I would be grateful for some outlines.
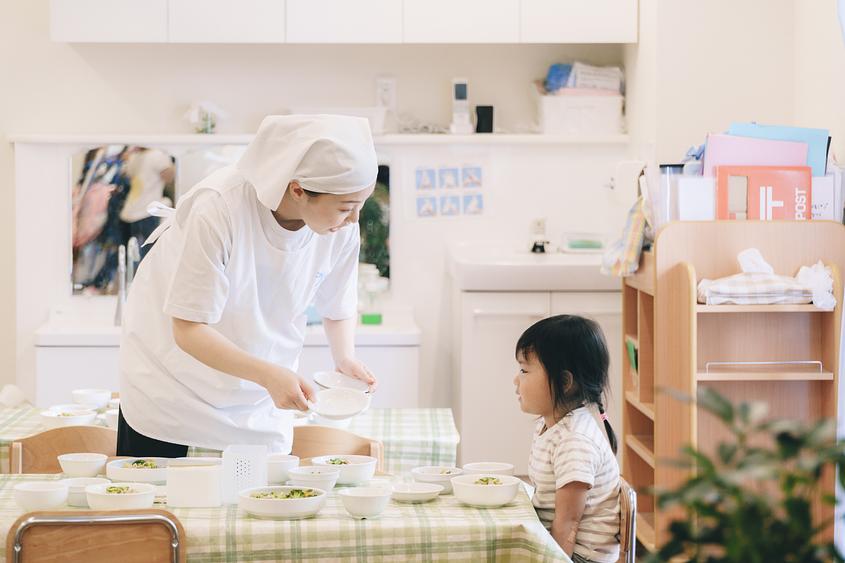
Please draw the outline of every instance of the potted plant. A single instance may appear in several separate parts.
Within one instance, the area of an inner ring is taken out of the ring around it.
[[[824,563],[845,560],[823,533],[829,531],[834,521],[813,521],[812,502],[819,494],[819,481],[826,471],[837,471],[840,484],[845,483],[845,442],[837,442],[835,420],[822,420],[813,423],[766,419],[767,409],[763,403],[743,403],[735,405],[711,389],[704,388],[698,393],[697,405],[713,414],[729,429],[732,439],[719,444],[715,452],[709,455],[690,447],[684,448],[682,461],[674,462],[692,470],[691,477],[674,490],[654,490],[660,508],[680,507],[686,517],[670,522],[667,542],[646,561],[657,563],[680,556],[694,562],[719,563],[766,563],[779,562]],[[825,493],[823,503],[836,504],[833,496]]]

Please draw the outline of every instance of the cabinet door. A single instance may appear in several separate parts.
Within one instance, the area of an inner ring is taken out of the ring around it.
[[[521,0],[521,26],[520,41],[525,43],[637,43],[638,19],[638,0]]]
[[[280,43],[285,41],[285,0],[169,0],[169,41],[180,43]]]
[[[518,369],[514,353],[516,343],[522,332],[532,324],[549,315],[550,293],[498,293],[466,292],[461,294],[461,356],[457,403],[458,428],[461,435],[460,456],[461,463],[484,461],[500,461],[513,463],[517,474],[527,474],[532,435],[536,417],[522,412],[516,396],[513,381]]]
[[[59,42],[154,43],[167,41],[167,0],[50,0],[50,20],[51,40]]]
[[[398,0],[287,0],[287,42],[292,43],[402,43],[402,3]]]
[[[408,43],[513,43],[519,41],[519,0],[403,0],[403,42]]]
[[[583,293],[577,292],[554,292],[551,299],[551,315],[568,314],[581,315],[595,320],[601,327],[604,333],[610,358],[610,367],[609,371],[610,389],[605,406],[609,421],[619,442],[622,434],[622,403],[624,399],[622,380],[623,367],[622,363],[622,300],[620,292]],[[623,449],[620,444],[618,449],[620,458]]]

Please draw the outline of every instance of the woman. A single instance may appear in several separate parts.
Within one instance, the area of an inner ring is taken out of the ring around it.
[[[121,350],[121,402],[117,451],[119,455],[177,457],[186,455],[188,445],[216,449],[232,444],[266,444],[273,452],[291,451],[293,413],[290,409],[306,410],[314,391],[295,373],[305,334],[306,309],[313,301],[321,315],[337,370],[375,386],[374,376],[354,356],[353,340],[357,306],[358,212],[373,190],[377,174],[377,160],[367,120],[337,116],[274,116],[266,118],[238,163],[211,174],[181,198],[173,215],[147,241],[155,243],[137,271],[126,305]]]

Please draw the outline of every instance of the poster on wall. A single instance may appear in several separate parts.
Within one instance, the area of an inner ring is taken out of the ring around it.
[[[414,168],[414,217],[418,219],[427,219],[439,217],[448,218],[483,215],[485,203],[484,189],[486,180],[483,164],[476,162],[455,162],[436,165],[419,165]]]

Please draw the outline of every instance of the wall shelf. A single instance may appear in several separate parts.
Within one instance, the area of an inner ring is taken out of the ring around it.
[[[834,379],[834,374],[829,371],[802,371],[801,370],[737,370],[701,371],[697,372],[696,377],[696,381],[830,381]]]

